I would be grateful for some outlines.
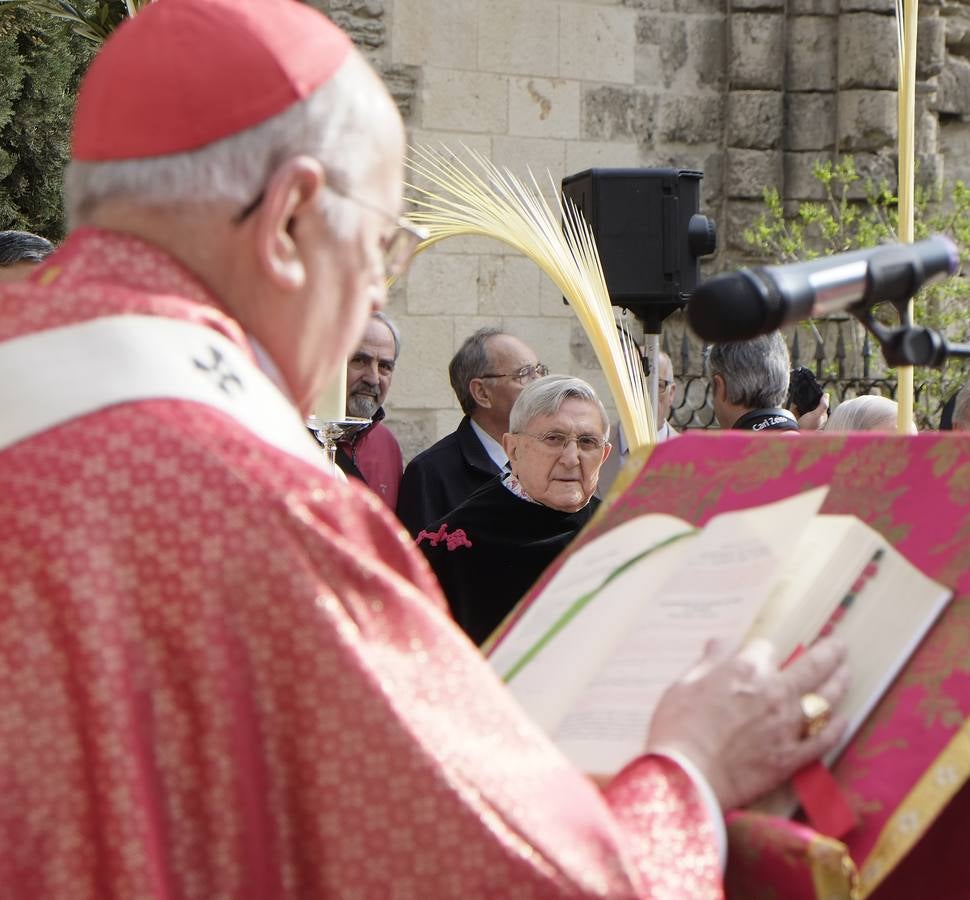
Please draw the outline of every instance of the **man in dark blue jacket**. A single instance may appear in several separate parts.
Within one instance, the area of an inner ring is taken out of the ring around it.
[[[457,429],[415,457],[405,469],[398,497],[397,514],[414,537],[422,528],[456,507],[481,485],[505,469],[508,459],[502,446],[502,437],[509,429],[509,415],[513,404],[525,385],[547,373],[546,367],[539,362],[534,351],[520,340],[495,328],[482,328],[466,339],[449,364],[450,381],[465,415]]]

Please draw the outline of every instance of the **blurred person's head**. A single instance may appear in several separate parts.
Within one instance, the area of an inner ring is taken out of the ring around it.
[[[44,238],[30,232],[15,230],[0,231],[0,282],[18,280],[26,276],[35,266],[39,264],[55,249],[53,244]]]
[[[842,401],[830,415],[824,430],[832,432],[863,431],[895,432],[897,428],[898,405],[896,401],[877,395],[864,395]]]
[[[956,396],[952,417],[952,430],[970,432],[970,382],[968,382],[959,392]]]
[[[672,361],[667,353],[661,351],[658,356],[658,402],[657,425],[661,426],[669,417],[676,394],[676,384],[674,380]]]
[[[586,506],[596,489],[601,465],[610,452],[608,419],[605,409],[590,385],[578,378],[560,375],[550,375],[533,382],[522,390],[511,411],[509,433],[504,435],[503,442],[512,472],[530,497],[543,505],[565,512],[574,512]]]

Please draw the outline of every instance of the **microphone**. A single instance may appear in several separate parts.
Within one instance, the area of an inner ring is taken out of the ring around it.
[[[687,320],[696,334],[705,341],[722,342],[744,340],[770,333],[787,324],[832,313],[866,308],[879,302],[907,301],[923,285],[935,279],[955,274],[959,264],[958,250],[950,239],[941,234],[913,243],[889,244],[798,263],[745,269],[716,276],[700,284],[687,303]]]

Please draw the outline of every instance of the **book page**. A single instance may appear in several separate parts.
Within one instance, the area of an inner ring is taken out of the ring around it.
[[[952,592],[922,573],[871,527],[852,516],[818,518],[844,520],[849,527],[842,529],[843,545],[856,549],[849,577],[827,616],[813,626],[811,641],[826,626],[846,644],[851,678],[847,693],[836,710],[847,718],[848,724],[840,742],[824,759],[827,764],[832,764],[857,731],[903,667],[952,597]],[[783,786],[753,806],[758,810],[780,816],[791,816],[799,805],[790,786]]]
[[[603,586],[585,612],[584,633],[574,637],[572,656],[553,650],[576,623],[571,623],[549,640],[534,661],[510,678],[512,691],[573,761],[590,773],[613,773],[641,751],[652,709],[664,688],[697,661],[708,638],[717,636],[739,646],[767,596],[790,545],[777,540],[781,533],[796,542],[825,498],[825,487],[752,510],[742,510],[716,516],[697,537],[672,544],[664,565],[653,565],[650,556],[623,571]],[[601,637],[611,639],[592,667],[582,660],[581,639],[599,649]],[[560,695],[548,702],[556,709],[536,705],[538,685],[543,681]],[[607,620],[607,611],[625,610],[620,628]],[[590,675],[577,693],[577,670]],[[524,674],[530,673],[529,690],[520,691]]]
[[[833,611],[848,592],[876,550],[887,543],[872,529],[858,527],[860,523],[856,517],[845,515],[818,515],[809,524],[800,540],[793,545],[779,578],[752,626],[745,642],[759,638],[770,640],[776,646],[780,661],[785,662],[799,646],[806,646],[815,639]]]
[[[684,521],[660,513],[635,518],[604,534],[572,555],[493,649],[489,662],[505,681],[514,675],[516,696],[543,728],[550,731],[567,710],[575,694],[600,666],[618,638],[640,608],[648,578],[633,576],[634,589],[603,594],[602,587],[633,561],[632,569],[649,565],[654,572],[675,566],[682,550],[677,544],[690,539],[696,530]],[[541,662],[531,665],[531,657],[541,647]]]
[[[952,591],[929,578],[884,540],[878,557],[869,560],[857,590],[844,600],[839,620],[833,624],[833,632],[847,644],[851,679],[848,693],[838,708],[849,720],[845,735],[828,759],[834,759],[848,742],[897,675],[952,597]],[[857,521],[858,530],[872,531],[863,522]]]
[[[925,575],[885,540],[879,533],[855,517],[820,515],[813,521],[798,547],[798,553],[810,558],[816,572],[809,571],[807,566],[790,566],[781,590],[775,590],[754,624],[747,638],[764,637],[773,641],[785,657],[798,645],[809,646],[827,628],[848,646],[851,675],[850,688],[839,708],[851,721],[842,745],[851,737],[946,604],[952,593]]]

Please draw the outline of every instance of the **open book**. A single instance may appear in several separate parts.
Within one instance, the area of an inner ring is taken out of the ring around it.
[[[827,488],[818,488],[766,506],[717,515],[701,530],[668,515],[650,514],[625,522],[574,552],[540,593],[525,599],[493,641],[490,660],[523,706],[577,766],[590,774],[611,775],[642,752],[653,708],[665,688],[698,660],[708,639],[718,636],[736,646],[759,636],[773,641],[783,661],[831,629],[848,645],[853,684],[839,708],[850,724],[835,757],[862,722],[950,599],[950,591],[922,574],[874,530],[853,516],[818,515]]]

